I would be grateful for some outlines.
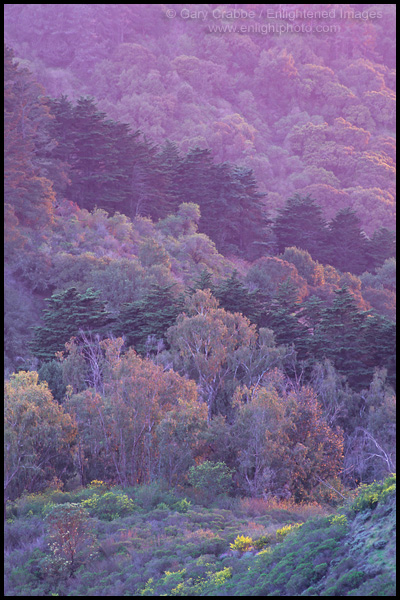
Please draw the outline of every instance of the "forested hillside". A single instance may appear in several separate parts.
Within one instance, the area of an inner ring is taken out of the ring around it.
[[[266,509],[274,507],[276,528],[321,515],[315,530],[328,528],[336,542],[349,532],[339,514],[331,532],[328,514],[365,491],[360,485],[381,481],[396,472],[395,398],[394,63],[394,5],[333,5],[330,26],[339,26],[334,35],[274,36],[212,32],[209,25],[250,27],[246,14],[263,5],[199,6],[186,16],[181,5],[38,5],[5,5],[5,518],[8,522],[8,552],[20,562],[8,576],[8,595],[25,595],[32,584],[42,593],[93,595],[74,583],[118,546],[124,556],[134,554],[142,573],[128,589],[143,595],[215,595],[232,589],[225,580],[231,577],[249,594],[238,562],[219,571],[214,561],[237,536],[257,531],[258,551],[270,543]],[[365,573],[331,594],[335,570],[312,563],[321,577],[306,577],[286,589],[267,581],[259,584],[265,593],[301,594],[318,580],[315,595],[345,595],[354,589],[370,591]],[[194,524],[203,522],[200,549],[165,560],[163,536],[173,536],[190,546]],[[130,517],[128,540],[118,535],[99,545],[105,521],[115,522]],[[150,534],[159,542],[146,549],[136,534],[144,524],[142,511],[152,511]],[[73,522],[77,535],[72,553],[67,553],[56,532]],[[299,24],[305,18],[299,5],[290,5],[294,17],[276,16],[276,23]],[[392,578],[382,571],[374,584],[393,592]],[[272,557],[258,557],[253,565],[280,564],[279,549]],[[148,566],[148,555],[160,547],[159,563]],[[165,528],[159,524],[166,510],[174,511]],[[189,555],[201,562],[185,571]],[[265,520],[244,527],[254,515]],[[206,513],[211,510],[213,525],[207,528]],[[343,8],[353,12],[353,17],[340,17]],[[346,562],[340,575],[356,566]],[[37,525],[39,538],[28,533]]]
[[[350,207],[358,213],[363,230],[370,235],[381,226],[392,228],[394,212],[395,138],[395,5],[328,5],[336,8],[334,16],[321,20],[327,28],[323,34],[254,34],[249,25],[300,26],[313,22],[289,13],[301,9],[303,5],[284,5],[289,17],[279,11],[280,5],[267,5],[275,17],[268,20],[265,5],[238,5],[242,11],[256,11],[257,18],[231,18],[228,6],[194,5],[192,13],[182,13],[183,5],[63,5],[5,4],[6,40],[53,98],[65,94],[77,101],[81,95],[96,97],[99,108],[111,118],[131,125],[133,130],[139,129],[154,142],[161,145],[170,138],[184,154],[196,147],[211,150],[216,162],[229,162],[254,170],[261,192],[268,192],[267,206],[276,211],[295,193],[311,194],[322,207],[325,218],[332,219],[338,209]],[[316,11],[325,5],[305,5]],[[358,17],[345,17],[355,10],[359,12]],[[176,12],[175,18],[168,18],[167,10]],[[238,33],[240,26],[248,27],[250,31]],[[199,11],[207,11],[207,18],[203,19]],[[235,25],[237,31],[223,31]]]

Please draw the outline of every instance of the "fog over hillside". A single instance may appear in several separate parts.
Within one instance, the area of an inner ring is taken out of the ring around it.
[[[396,399],[395,68],[395,4],[333,4],[6,4],[4,56],[4,284],[4,499],[6,596],[395,596]]]
[[[395,131],[395,4],[371,5],[211,5],[7,4],[5,8],[5,40],[51,95],[65,94],[74,100],[82,95],[92,95],[108,116],[139,129],[157,144],[170,138],[183,152],[194,146],[210,148],[217,162],[230,161],[253,169],[261,190],[268,193],[265,205],[274,212],[293,192],[310,193],[322,207],[327,218],[332,218],[337,210],[348,206],[355,209],[367,234],[382,226],[392,228],[394,215]]]

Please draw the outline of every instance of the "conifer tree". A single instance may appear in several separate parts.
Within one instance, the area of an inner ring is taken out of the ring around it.
[[[386,259],[396,256],[396,233],[384,227],[382,227],[375,231],[371,239],[369,240],[366,252],[368,270],[376,269],[383,265]]]
[[[202,290],[209,289],[214,296],[215,287],[213,283],[212,273],[205,268],[202,271],[197,279],[195,279],[191,287],[189,287],[189,292],[194,293],[198,290]]]
[[[255,177],[250,169],[235,167],[227,163],[214,164],[209,149],[194,148],[189,151],[177,170],[174,191],[181,198],[180,202],[192,202],[199,205],[201,213],[199,231],[206,234],[213,240],[220,251],[239,253],[250,258],[256,258],[259,251],[253,242],[262,240],[263,228],[266,222],[261,201],[263,195],[257,191]]]
[[[77,335],[80,330],[89,331],[94,333],[105,334],[111,329],[113,319],[111,314],[106,309],[103,302],[99,298],[100,293],[90,288],[83,293],[79,293],[76,288],[72,287],[46,299],[48,306],[43,315],[44,325],[34,327],[34,337],[30,345],[33,355],[44,361],[51,361],[54,357],[56,352],[62,351],[66,342],[73,336]]]
[[[302,197],[297,193],[295,196],[288,199],[285,206],[280,210],[274,222],[273,229],[277,239],[278,252],[282,254],[285,250],[285,248],[295,246],[309,252],[313,259],[323,263],[327,262],[325,250],[328,232],[325,221],[322,216],[322,209],[316,205],[314,201],[310,196]]]
[[[174,284],[164,285],[154,284],[142,300],[135,301],[124,305],[120,313],[116,327],[116,334],[124,336],[126,347],[133,346],[137,352],[142,353],[146,352],[146,343],[150,335],[157,341],[161,339],[166,343],[166,330],[175,323],[176,318],[183,308],[184,303],[184,299],[182,295],[176,297],[173,291]]]
[[[179,203],[177,191],[175,188],[175,182],[182,160],[177,145],[169,140],[166,140],[160,151],[156,157],[158,167],[158,171],[160,175],[158,188],[163,202],[158,202],[156,218],[164,218],[169,214],[174,213],[178,207]]]
[[[360,274],[366,270],[367,264],[366,254],[367,250],[367,236],[360,230],[359,219],[355,212],[351,208],[346,208],[339,211],[334,218],[329,224],[329,244],[328,263],[343,272],[350,272],[356,274]]]
[[[362,328],[364,321],[364,315],[358,311],[355,300],[346,286],[335,291],[336,297],[332,305],[323,311],[320,323],[315,332],[314,348],[318,359],[327,358],[332,361],[336,369],[341,373],[347,376],[351,386],[359,388],[365,380],[365,366],[362,360]]]
[[[230,312],[239,312],[248,317],[253,323],[257,322],[259,312],[259,308],[257,298],[257,291],[251,293],[239,279],[237,270],[234,270],[232,274],[221,282],[214,292],[214,296],[219,300],[221,306],[226,310]]]
[[[298,301],[298,292],[296,287],[290,279],[280,284],[277,292],[270,303],[266,305],[259,318],[259,327],[267,327],[273,329],[278,344],[295,344],[295,347],[307,334],[307,328],[299,320],[297,314],[300,308]]]
[[[142,216],[149,217],[155,220],[165,217],[171,209],[171,198],[165,187],[165,181],[166,176],[161,167],[157,158],[157,146],[153,144],[144,137],[136,140],[133,156],[130,162],[131,184],[129,210],[125,211],[130,217]]]
[[[366,365],[367,371],[367,376],[365,386],[372,381],[374,370],[380,367],[386,368],[388,382],[395,390],[396,384],[396,325],[392,320],[373,311],[368,311],[364,322],[362,340],[360,344],[360,338],[357,342],[361,345],[361,350],[363,353],[363,360]]]
[[[236,246],[235,251],[239,250],[240,254],[251,260],[259,258],[262,254],[262,245],[265,235],[265,227],[272,222],[266,217],[262,201],[265,195],[257,190],[257,183],[252,170],[244,167],[238,167],[234,166],[231,171],[231,187],[229,205],[228,205],[232,212],[231,225],[231,231],[227,241]]]
[[[147,172],[151,167],[151,158],[155,152],[145,140],[139,140],[139,132],[131,133],[129,125],[107,119],[106,114],[98,110],[92,97],[80,97],[75,106],[63,96],[51,101],[52,112],[55,118],[49,129],[58,144],[50,152],[50,158],[61,160],[70,167],[68,173],[71,182],[66,191],[67,197],[75,202],[81,207],[91,210],[96,206],[112,213],[118,210],[132,216],[140,203],[141,185],[140,177],[147,181],[148,176],[143,177],[138,171]]]

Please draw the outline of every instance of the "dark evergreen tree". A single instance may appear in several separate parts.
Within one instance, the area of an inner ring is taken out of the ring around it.
[[[304,361],[305,373],[309,377],[316,360],[320,361],[326,358],[330,360],[337,370],[346,377],[349,384],[356,391],[369,387],[376,368],[386,368],[391,386],[395,387],[395,362],[396,342],[395,335],[396,329],[395,325],[391,320],[372,311],[359,311],[354,298],[346,287],[335,292],[336,297],[331,307],[325,307],[323,302],[314,296],[302,303],[296,316],[308,329],[308,335],[299,337],[295,344],[299,359]]]
[[[89,97],[81,97],[74,106],[65,96],[51,101],[52,114],[55,118],[49,129],[58,144],[48,152],[50,158],[60,160],[69,166],[68,173],[70,184],[66,191],[67,198],[77,203],[80,207],[91,210],[96,206],[113,213],[117,210],[131,216],[137,213],[140,202],[141,184],[139,170],[146,172],[151,168],[151,157],[155,152],[145,140],[139,139],[140,132],[131,133],[129,125],[107,119],[106,114],[98,110],[93,99]]]
[[[240,280],[236,269],[232,274],[221,282],[215,289],[213,295],[219,300],[221,307],[230,312],[238,312],[249,318],[255,324],[258,319],[260,308],[257,291],[251,292]]]
[[[33,327],[35,334],[30,346],[33,355],[44,361],[49,361],[53,360],[57,351],[62,351],[66,342],[73,336],[77,335],[80,330],[106,335],[112,330],[113,317],[106,309],[104,303],[99,297],[100,293],[90,288],[82,294],[72,287],[45,299],[49,307],[43,311],[44,325]]]
[[[290,278],[280,285],[277,292],[270,303],[266,304],[260,315],[258,323],[259,327],[266,327],[272,329],[275,335],[277,344],[294,344],[296,347],[302,339],[308,335],[307,327],[300,322],[297,315],[300,307],[298,301],[298,292],[296,287]]]
[[[63,380],[62,370],[61,363],[56,360],[50,360],[52,361],[44,362],[38,371],[39,381],[46,381],[52,393],[54,399],[61,403],[65,395],[66,391],[66,386]]]
[[[250,260],[254,260],[263,255],[263,250],[262,246],[265,240],[265,233],[266,227],[272,222],[266,217],[264,207],[262,203],[265,194],[259,192],[257,188],[257,183],[252,170],[244,167],[233,167],[231,171],[231,180],[232,178],[229,206],[232,212],[232,217],[230,221],[231,227],[227,241],[234,246],[238,247],[241,254]]]
[[[371,271],[382,266],[385,260],[396,255],[396,232],[383,227],[376,230],[370,240],[368,241],[366,253],[367,259],[367,267],[369,271]]]
[[[334,292],[336,296],[331,307],[325,308],[322,313],[321,320],[315,331],[314,350],[317,360],[327,358],[332,361],[336,369],[347,377],[350,385],[356,389],[360,389],[364,385],[368,384],[368,371],[363,360],[363,334],[362,329],[365,319],[364,314],[358,311],[355,300],[346,286]]]
[[[217,175],[218,170],[212,159],[210,150],[197,148],[190,150],[181,162],[177,172],[173,188],[173,192],[180,198],[180,202],[191,202],[199,205],[202,217],[200,227],[200,231],[208,234],[215,242],[215,223],[213,223],[212,231],[214,238],[209,232],[210,211],[214,205],[214,212],[218,210]],[[214,222],[218,217],[214,214]]]
[[[213,278],[212,273],[206,269],[203,269],[198,278],[194,280],[193,284],[189,288],[189,293],[192,294],[198,290],[202,290],[209,289],[214,296],[215,287],[213,283]]]
[[[368,385],[372,380],[374,372],[377,367],[382,367],[386,369],[388,381],[391,386],[396,390],[396,324],[385,316],[380,315],[373,311],[367,311],[363,327],[362,339],[359,339],[363,358],[368,374]]]
[[[208,235],[215,243],[218,249],[224,253],[231,252],[238,253],[250,259],[257,258],[261,252],[254,242],[262,240],[266,220],[261,200],[264,195],[257,192],[255,179],[251,170],[232,166],[227,163],[214,164],[212,159],[210,150],[206,149],[195,148],[190,150],[179,166],[173,188],[175,194],[181,198],[180,202],[192,202],[199,205],[201,213],[199,231]]]
[[[104,192],[109,191],[111,181],[113,176],[112,169],[107,160],[107,152],[110,148],[110,141],[107,136],[108,130],[104,123],[106,115],[97,110],[93,99],[81,97],[73,111],[73,123],[74,145],[70,161],[72,169],[71,186],[68,192],[69,197],[81,207],[91,210],[96,205],[100,208],[105,208],[103,198],[106,205],[109,194]]]
[[[300,309],[296,315],[298,319],[304,326],[307,333],[299,337],[296,346],[299,356],[303,361],[307,376],[311,375],[312,369],[316,359],[315,357],[319,354],[319,347],[320,341],[317,334],[325,307],[324,302],[315,296],[311,296],[301,303]]]
[[[63,95],[55,99],[53,98],[49,100],[50,104],[51,112],[54,118],[50,124],[49,129],[52,136],[57,143],[55,147],[51,149],[50,156],[54,159],[60,160],[66,163],[72,163],[76,140],[75,139],[75,125],[74,108],[72,102],[68,100],[67,96]]]
[[[327,256],[326,251],[328,230],[325,221],[322,216],[322,209],[308,196],[304,198],[297,194],[288,200],[285,206],[279,211],[274,223],[273,228],[277,241],[278,251],[281,255],[287,247],[295,246],[309,252],[313,259],[323,263],[327,263]]]
[[[162,168],[157,157],[157,146],[153,144],[145,137],[137,141],[135,148],[135,154],[131,162],[131,198],[129,210],[125,213],[132,217],[139,216],[145,216],[157,220],[163,218],[168,215],[179,202],[173,203],[166,182],[168,182],[168,176]]]
[[[264,234],[264,229],[268,222],[264,214],[264,210],[261,199],[265,196],[257,191],[257,185],[252,170],[242,167],[237,167],[225,163],[217,165],[215,186],[216,201],[204,206],[204,232],[214,240],[218,248],[225,253],[232,252],[253,260],[261,256],[262,250],[256,242],[262,242]]]
[[[331,265],[343,272],[350,272],[356,274],[361,274],[366,270],[367,266],[367,257],[366,257],[368,241],[366,235],[360,230],[359,219],[354,211],[348,207],[339,211],[334,218],[329,224],[329,245],[328,261]]]
[[[156,157],[158,167],[158,171],[160,175],[158,188],[163,200],[162,205],[158,204],[158,213],[157,218],[165,218],[167,215],[175,213],[180,203],[179,196],[175,188],[175,181],[182,162],[182,158],[179,152],[177,145],[169,140],[166,140]]]
[[[165,335],[168,328],[174,324],[177,317],[183,310],[184,302],[184,295],[176,296],[173,291],[175,284],[164,285],[154,284],[143,299],[135,302],[123,305],[116,325],[115,332],[118,335],[123,335],[127,347],[133,346],[136,351],[143,354],[147,351],[151,351],[147,345],[152,339],[156,346],[160,339],[166,346],[167,344]]]

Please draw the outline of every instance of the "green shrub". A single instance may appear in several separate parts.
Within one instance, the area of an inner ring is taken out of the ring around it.
[[[185,497],[174,504],[173,507],[176,510],[181,513],[186,513],[190,507],[191,505],[191,501],[188,501]]]
[[[173,493],[169,490],[166,487],[162,482],[154,481],[150,483],[141,485],[135,488],[135,503],[146,511],[149,511],[155,508],[159,503],[164,503],[169,507],[173,506],[177,499]]]
[[[254,547],[258,550],[260,550],[264,548],[269,545],[273,541],[273,537],[272,534],[266,534],[261,536],[256,540],[254,542]]]
[[[319,579],[324,576],[328,569],[328,564],[324,562],[314,566],[314,572],[317,576],[318,580]]]
[[[69,492],[70,498],[70,502],[75,503],[79,503],[90,498],[99,493],[99,490],[94,487],[89,486],[85,487],[80,487],[73,491]]]
[[[286,585],[287,591],[292,595],[299,595],[304,589],[308,587],[313,580],[314,572],[313,568],[311,564],[305,565],[300,565],[290,577]]]
[[[319,595],[316,588],[313,586],[312,586],[308,588],[302,593],[302,596],[317,596]]]
[[[226,581],[226,580],[231,578],[232,576],[232,568],[230,567],[226,567],[221,570],[216,572],[217,573],[210,574],[210,582],[213,586],[218,587],[222,586]]]
[[[382,573],[373,578],[366,581],[359,586],[354,594],[350,591],[348,595],[354,595],[367,597],[380,596],[396,596],[396,581],[395,576],[388,573]]]
[[[340,595],[345,595],[345,591],[346,592],[353,590],[359,587],[365,579],[365,575],[363,572],[352,570],[340,577],[337,583],[336,588]]]
[[[29,494],[25,493],[15,502],[12,508],[12,513],[19,517],[22,516],[42,516],[44,507],[50,502],[54,490],[47,490],[42,493],[33,493]]]
[[[35,576],[30,573],[26,566],[22,566],[15,568],[11,571],[10,578],[10,583],[18,589],[19,588],[24,585],[33,585],[37,582]]]
[[[100,496],[96,493],[90,498],[82,502],[82,506],[88,509],[91,516],[95,516],[104,521],[111,521],[118,518],[126,516],[132,513],[135,507],[133,501],[125,494],[119,491],[117,492],[110,491]]]
[[[217,462],[205,461],[197,466],[191,467],[189,470],[188,479],[190,484],[194,487],[206,493],[209,499],[214,498],[218,495],[226,493],[232,488],[232,477],[233,471],[223,462]]]
[[[218,555],[226,549],[226,542],[222,537],[216,536],[209,539],[203,540],[199,547],[201,551],[200,553],[201,555],[208,554]]]
[[[356,513],[361,512],[367,509],[374,509],[379,502],[386,502],[387,498],[396,490],[396,475],[394,474],[389,477],[382,483],[374,482],[369,485],[361,485],[357,491],[357,497],[350,506],[350,510]]]
[[[6,523],[4,527],[4,549],[8,551],[23,547],[25,544],[29,544],[35,541],[44,531],[44,523],[42,519],[33,516],[28,518],[14,520],[12,523]]]
[[[175,526],[166,526],[164,530],[165,534],[168,536],[174,537],[178,536],[179,532],[178,528]]]
[[[328,538],[320,544],[319,549],[320,552],[327,551],[331,553],[337,548],[338,544],[337,540],[336,540],[332,538]]]

